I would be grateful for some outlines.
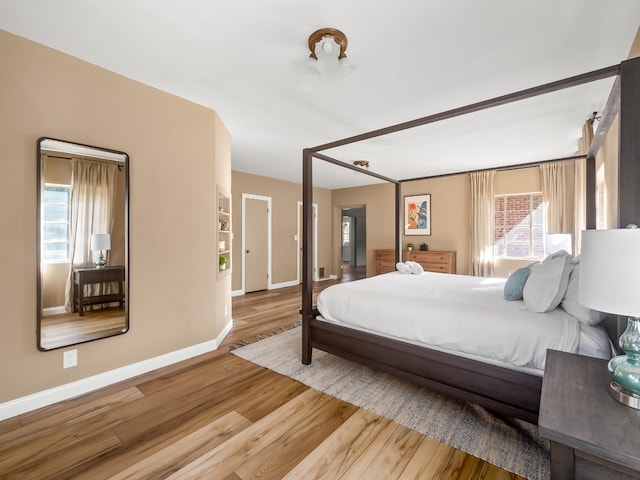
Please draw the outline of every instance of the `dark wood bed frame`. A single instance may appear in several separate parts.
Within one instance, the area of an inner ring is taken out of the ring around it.
[[[402,236],[400,187],[403,182],[419,180],[427,177],[398,180],[385,177],[324,155],[321,151],[536,96],[614,76],[616,79],[588,154],[571,158],[587,158],[587,190],[586,221],[587,229],[595,229],[595,157],[615,117],[619,113],[619,225],[640,224],[640,58],[634,58],[617,65],[521,91],[311,148],[303,150],[303,239],[302,292],[302,364],[311,364],[312,349],[317,348],[417,383],[465,401],[473,402],[497,413],[537,423],[541,389],[542,377],[484,363],[426,348],[332,324],[316,319],[318,313],[313,306],[313,252],[312,220],[313,158],[321,160],[393,183],[395,187],[395,239],[396,261],[400,260],[400,249]],[[607,321],[607,329],[615,346],[627,320],[615,317]]]

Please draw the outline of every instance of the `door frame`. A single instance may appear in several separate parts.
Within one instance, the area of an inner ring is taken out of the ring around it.
[[[272,289],[272,207],[272,197],[245,193],[242,193],[242,277],[242,284],[241,288],[242,294],[246,294],[246,237],[245,239],[246,231],[246,200],[252,200],[267,201],[267,288],[268,290]]]
[[[300,255],[302,244],[302,235],[298,233],[302,231],[302,225],[301,210],[303,203],[300,199],[297,203],[296,211],[297,221],[296,237],[297,241],[297,253],[296,260],[297,264],[296,277],[297,284],[301,283],[301,262]],[[314,281],[319,281],[318,258],[318,203],[313,203],[314,220],[313,225],[314,238],[313,267],[314,271],[313,276]]]

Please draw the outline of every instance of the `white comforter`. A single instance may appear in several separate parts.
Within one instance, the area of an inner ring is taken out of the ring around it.
[[[322,317],[330,321],[425,345],[481,357],[515,366],[543,370],[547,348],[577,353],[580,335],[579,321],[560,308],[547,313],[535,313],[527,310],[522,301],[506,301],[503,297],[504,279],[497,279],[426,272],[420,275],[401,274],[394,272],[357,281],[331,286],[319,293],[317,304]]]

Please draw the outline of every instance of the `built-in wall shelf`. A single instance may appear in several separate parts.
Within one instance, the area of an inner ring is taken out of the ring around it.
[[[217,201],[216,210],[217,214],[216,241],[216,247],[218,254],[218,278],[221,278],[231,273],[232,266],[231,261],[231,246],[232,242],[231,223],[231,194],[218,184],[217,187]]]

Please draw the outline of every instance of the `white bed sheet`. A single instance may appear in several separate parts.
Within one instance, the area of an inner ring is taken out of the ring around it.
[[[606,334],[596,327],[583,332],[579,321],[560,308],[544,314],[528,311],[522,301],[507,301],[502,297],[505,279],[477,277],[426,272],[421,275],[411,275],[394,272],[357,281],[330,286],[318,295],[317,307],[325,320],[444,351],[525,371],[543,373],[547,348],[575,353],[579,352],[582,337],[587,339],[588,354],[607,358],[608,340]]]

